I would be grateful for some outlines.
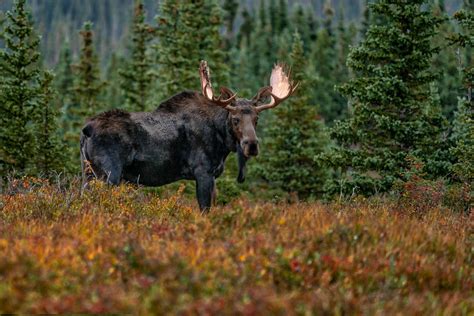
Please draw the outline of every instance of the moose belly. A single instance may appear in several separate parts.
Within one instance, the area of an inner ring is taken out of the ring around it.
[[[131,183],[135,183],[147,186],[159,186],[171,183],[183,179],[191,179],[191,176],[186,167],[180,166],[175,162],[171,161],[165,162],[160,162],[158,165],[151,162],[144,162],[136,161],[124,168],[122,175],[122,179]]]

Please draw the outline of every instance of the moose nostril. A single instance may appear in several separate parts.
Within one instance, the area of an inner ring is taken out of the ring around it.
[[[244,145],[248,145],[249,143],[249,141],[248,140],[244,140],[243,143]]]

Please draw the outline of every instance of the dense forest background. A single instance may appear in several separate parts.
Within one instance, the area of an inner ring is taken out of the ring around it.
[[[133,0],[32,0],[28,2],[32,10],[37,28],[42,37],[41,47],[47,63],[53,65],[58,62],[61,45],[65,41],[69,41],[73,52],[77,54],[80,46],[78,30],[85,21],[92,21],[95,26],[97,48],[102,61],[106,61],[110,56],[111,52],[124,49],[133,13]],[[367,0],[333,0],[332,5],[336,11],[344,10],[348,21],[360,21],[363,16]],[[324,15],[324,8],[326,0],[293,0],[288,2],[288,11],[299,4],[320,18]],[[257,12],[259,1],[246,0],[248,1],[238,1],[238,10],[235,25],[236,31],[242,23],[242,14],[244,7],[251,12]],[[143,0],[147,13],[147,20],[152,21],[160,8],[160,0]],[[462,0],[446,0],[445,7],[447,12],[451,13],[460,8]],[[0,11],[5,11],[11,8],[12,0],[1,0],[0,5]]]

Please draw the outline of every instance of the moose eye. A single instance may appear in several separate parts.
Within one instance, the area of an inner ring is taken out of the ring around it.
[[[240,119],[238,118],[233,118],[232,120],[233,124],[237,125],[240,121]]]

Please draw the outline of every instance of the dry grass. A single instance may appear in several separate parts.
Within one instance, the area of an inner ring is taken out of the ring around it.
[[[178,194],[164,199],[127,186],[110,188],[97,182],[82,198],[74,191],[62,191],[55,186],[43,185],[12,195],[0,195],[0,313],[107,313],[162,314],[168,313],[199,314],[291,315],[296,314],[444,314],[467,315],[474,313],[474,223],[472,216],[453,214],[446,210],[432,209],[421,217],[398,211],[389,203],[358,201],[345,205],[299,204],[295,205],[251,204],[241,199],[226,207],[215,209],[207,216],[202,216]]]

